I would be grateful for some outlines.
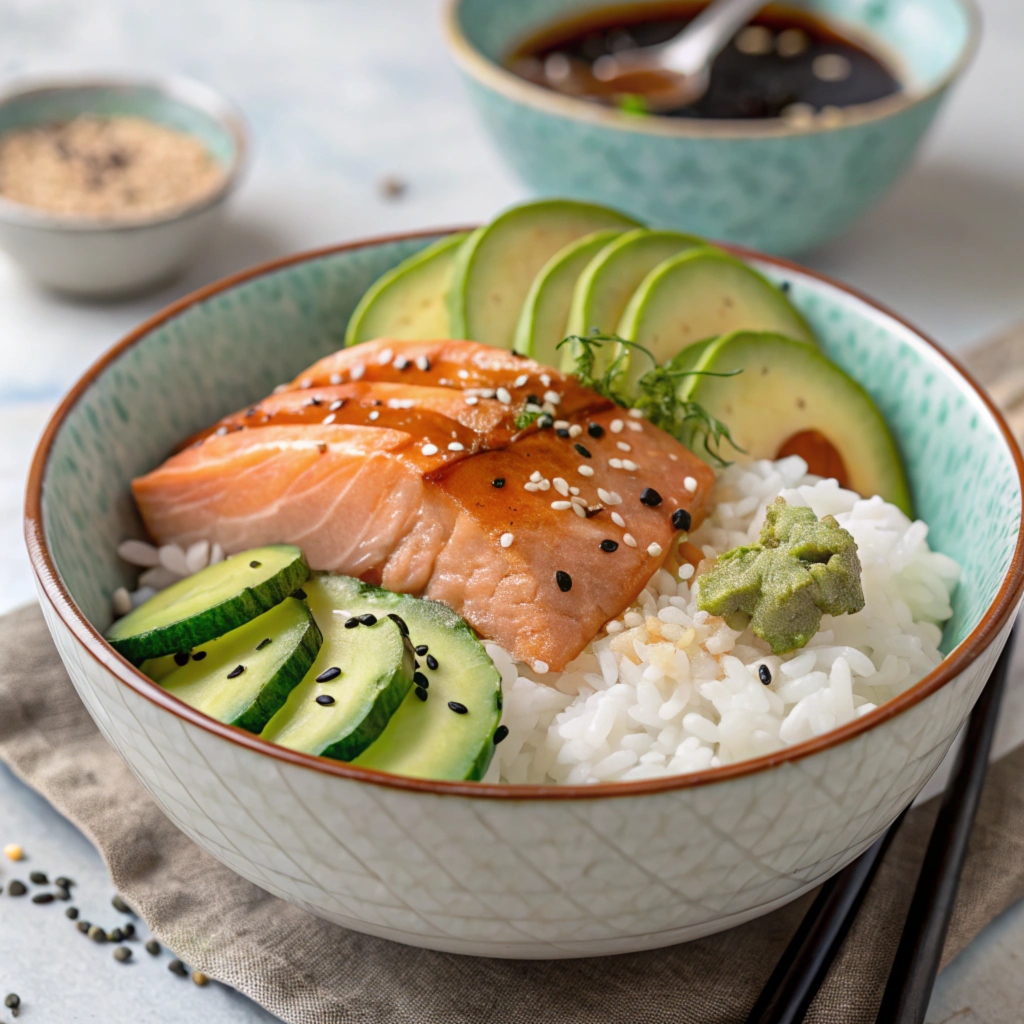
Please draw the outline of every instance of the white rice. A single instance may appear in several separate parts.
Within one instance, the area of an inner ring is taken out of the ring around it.
[[[498,746],[485,782],[572,784],[635,780],[685,773],[760,756],[821,735],[869,711],[913,684],[940,663],[941,626],[951,615],[950,597],[961,572],[957,562],[928,548],[926,523],[910,521],[897,507],[877,497],[865,500],[832,481],[809,476],[803,459],[792,458],[730,466],[719,474],[709,518],[688,538],[710,558],[758,538],[767,505],[780,495],[791,504],[811,507],[817,516],[832,515],[857,541],[866,605],[857,615],[823,616],[820,630],[803,650],[779,657],[749,631],[739,632],[697,608],[693,566],[684,564],[677,575],[661,569],[631,607],[605,629],[563,673],[542,673],[514,660],[498,644],[484,643],[501,674],[504,700],[502,722],[510,731]],[[219,546],[200,542],[186,549],[125,540],[117,549],[124,560],[144,568],[135,593],[121,588],[112,596],[116,614],[123,614],[172,582],[224,558]],[[758,678],[764,664],[773,680],[767,687]]]

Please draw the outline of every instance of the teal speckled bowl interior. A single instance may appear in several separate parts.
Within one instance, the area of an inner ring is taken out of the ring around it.
[[[319,358],[341,346],[347,319],[365,289],[377,276],[433,239],[422,236],[351,247],[302,257],[255,272],[226,287],[215,287],[179,304],[137,332],[91,374],[57,425],[42,476],[42,528],[56,570],[84,616],[101,631],[110,622],[110,594],[119,585],[133,585],[132,570],[117,558],[115,547],[123,538],[143,535],[128,491],[131,479],[158,464],[179,441],[225,414],[257,400]],[[789,265],[760,260],[757,265],[774,280],[788,283],[792,300],[809,320],[826,352],[869,390],[891,425],[906,463],[918,514],[931,526],[931,544],[962,563],[965,575],[954,597],[955,613],[946,630],[945,650],[956,647],[979,625],[1010,570],[1021,521],[1021,485],[1016,450],[999,419],[956,367],[918,333],[847,290]]]
[[[718,121],[632,116],[564,96],[518,79],[500,65],[516,46],[541,29],[584,12],[610,6],[609,0],[451,0],[448,15],[448,41],[484,122],[505,159],[534,191],[542,195],[566,195],[612,205],[645,220],[783,255],[800,253],[831,238],[871,207],[906,170],[956,78],[966,66],[977,40],[978,18],[972,0],[807,0],[792,4],[835,20],[855,37],[873,39],[899,70],[907,89],[900,95],[847,110],[843,123],[800,128],[782,121]],[[641,6],[648,0],[625,0],[614,7]]]

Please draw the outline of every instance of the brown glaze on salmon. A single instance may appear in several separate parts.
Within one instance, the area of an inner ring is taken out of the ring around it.
[[[344,350],[316,364],[285,390],[216,424],[197,441],[133,484],[136,500],[152,537],[162,543],[209,539],[231,552],[274,541],[299,544],[313,568],[340,571],[400,592],[423,594],[454,607],[483,637],[494,639],[518,659],[541,668],[563,669],[611,618],[623,612],[663,562],[676,538],[671,513],[685,507],[699,524],[713,481],[712,470],[673,438],[549,367],[477,343],[377,341]],[[527,425],[522,415],[544,409],[548,415]]]

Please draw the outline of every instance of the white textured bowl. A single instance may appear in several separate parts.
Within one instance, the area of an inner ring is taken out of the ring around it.
[[[119,657],[103,640],[112,589],[132,580],[113,550],[122,537],[140,534],[127,483],[161,459],[175,442],[233,408],[243,407],[339,344],[348,315],[369,281],[432,239],[421,234],[311,253],[256,269],[188,297],[139,328],[92,368],[62,404],[40,443],[29,484],[26,533],[45,615],[72,680],[101,730],[180,829],[220,860],[265,889],[341,925],[415,945],[473,955],[530,958],[572,957],[647,949],[698,937],[767,913],[821,882],[867,848],[915,796],[940,762],[978,695],[1005,641],[1024,589],[1024,560],[1020,530],[1022,459],[1011,434],[991,404],[960,369],[914,329],[845,288],[782,261],[755,258],[758,269],[787,284],[830,354],[872,391],[893,426],[920,510],[932,522],[934,543],[966,565],[949,632],[952,649],[938,668],[894,700],[830,734],[753,761],[671,778],[587,787],[510,786],[411,780],[289,751],[212,720],[174,698]]]
[[[130,114],[145,117],[196,136],[206,143],[225,169],[225,181],[216,191],[183,208],[144,219],[128,220],[61,216],[0,197],[0,247],[17,262],[28,276],[45,287],[81,296],[109,297],[133,293],[164,283],[180,273],[220,219],[225,202],[239,181],[247,151],[246,130],[241,116],[227,100],[203,84],[180,78],[153,80],[73,79],[14,84],[0,92],[0,133],[18,127],[51,123],[87,113]]]

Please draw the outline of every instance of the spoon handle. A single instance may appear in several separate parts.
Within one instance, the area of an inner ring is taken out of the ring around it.
[[[747,24],[753,15],[765,5],[765,0],[713,0],[684,30],[677,38],[666,45],[659,55],[659,63],[678,74],[693,75],[701,73],[725,47],[736,32]]]

